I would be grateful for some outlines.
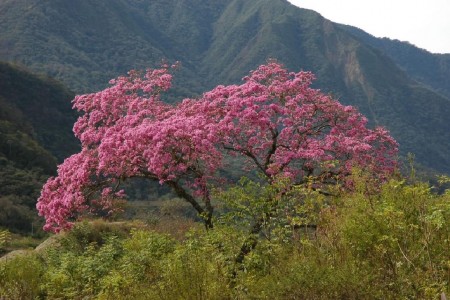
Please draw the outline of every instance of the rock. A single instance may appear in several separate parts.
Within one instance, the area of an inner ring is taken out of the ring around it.
[[[22,256],[27,255],[34,252],[32,251],[34,250],[24,250],[20,249],[22,250],[16,250],[12,251],[1,257],[0,258],[0,262],[12,259],[18,256]]]

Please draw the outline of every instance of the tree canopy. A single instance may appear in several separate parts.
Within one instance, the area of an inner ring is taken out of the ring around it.
[[[207,227],[212,227],[211,187],[221,185],[228,180],[222,172],[233,158],[245,161],[238,166],[244,171],[257,170],[269,184],[279,177],[288,179],[290,187],[307,183],[319,190],[328,184],[338,184],[349,189],[353,183],[348,178],[354,167],[366,170],[381,181],[396,169],[397,144],[385,129],[378,127],[374,129],[367,128],[367,119],[351,106],[345,106],[319,90],[310,87],[315,75],[309,72],[290,72],[277,62],[271,61],[251,72],[240,85],[218,86],[197,99],[186,99],[176,104],[166,104],[160,98],[171,86],[172,76],[170,72],[173,66],[164,65],[159,69],[150,69],[142,73],[135,71],[111,81],[111,86],[100,92],[76,96],[73,105],[81,114],[74,127],[75,135],[82,143],[82,150],[64,161],[58,168],[58,175],[49,179],[43,188],[37,206],[39,211],[46,219],[45,229],[57,231],[70,227],[74,219],[85,211],[100,209],[111,212],[114,208],[114,199],[126,197],[120,186],[124,180],[135,177],[147,178],[170,186],[176,194],[190,203],[204,219]]]

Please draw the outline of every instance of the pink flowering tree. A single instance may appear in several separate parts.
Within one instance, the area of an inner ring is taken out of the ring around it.
[[[73,221],[86,211],[100,209],[110,212],[115,211],[114,201],[126,196],[120,188],[123,181],[132,178],[145,178],[171,187],[176,194],[187,201],[204,219],[207,228],[212,228],[213,207],[210,192],[211,188],[228,182],[223,173],[231,157],[243,162],[241,171],[258,170],[269,185],[277,178],[286,178],[290,183],[287,188],[313,181],[315,189],[323,191],[327,184],[339,184],[350,189],[352,181],[346,180],[355,166],[366,170],[381,181],[396,169],[397,144],[384,128],[367,129],[367,120],[353,107],[345,106],[310,86],[314,76],[308,72],[290,73],[276,62],[269,62],[246,76],[241,85],[219,86],[197,99],[186,99],[173,106],[161,101],[160,97],[171,85],[170,66],[164,66],[160,69],[148,70],[143,74],[134,71],[125,76],[111,81],[111,87],[97,93],[77,96],[73,105],[81,114],[74,127],[75,135],[81,140],[82,150],[59,165],[57,176],[49,179],[43,188],[36,208],[46,219],[45,229],[57,231],[71,227]]]

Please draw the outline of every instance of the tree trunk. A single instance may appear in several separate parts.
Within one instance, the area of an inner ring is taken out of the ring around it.
[[[168,181],[167,183],[174,191],[178,197],[182,198],[191,204],[193,207],[203,219],[204,221],[205,226],[207,230],[213,228],[213,223],[212,219],[213,211],[213,207],[210,205],[209,200],[206,204],[206,210],[199,204],[197,200],[182,187],[178,182],[172,181]]]

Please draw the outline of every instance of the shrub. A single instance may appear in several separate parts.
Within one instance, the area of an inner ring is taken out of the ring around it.
[[[40,285],[42,281],[42,277],[45,271],[45,266],[39,257],[32,255],[21,255],[8,259],[0,260],[0,296],[6,299],[34,299],[40,295],[41,293]]]
[[[11,233],[7,230],[0,230],[0,252],[2,252],[10,239],[11,235]]]

